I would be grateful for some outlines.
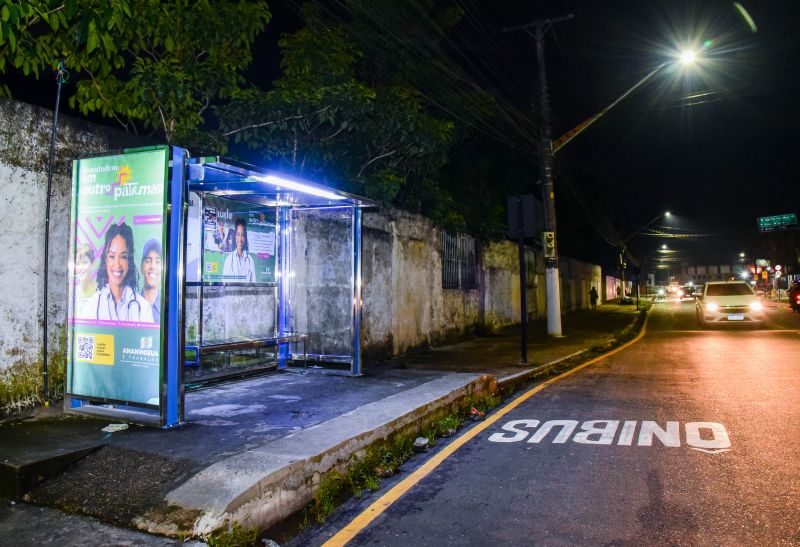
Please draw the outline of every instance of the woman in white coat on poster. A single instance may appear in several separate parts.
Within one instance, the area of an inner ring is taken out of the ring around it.
[[[248,247],[246,225],[246,220],[240,217],[235,220],[235,250],[229,254],[224,263],[222,273],[224,281],[251,283],[255,283],[255,272],[253,260],[248,252]]]
[[[97,286],[99,291],[83,302],[78,312],[78,318],[113,321],[150,323],[154,322],[152,307],[141,295],[137,294],[137,270],[133,260],[134,250],[134,240],[132,230],[126,223],[110,226],[106,232],[100,267],[97,273]]]

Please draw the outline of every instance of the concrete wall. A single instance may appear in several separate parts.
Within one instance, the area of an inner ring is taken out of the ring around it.
[[[426,218],[403,211],[392,210],[364,214],[363,235],[363,289],[362,342],[366,361],[402,354],[418,348],[438,345],[482,331],[493,331],[520,321],[520,273],[517,244],[508,241],[479,246],[478,259],[478,288],[470,290],[443,289],[440,231]],[[568,258],[562,258],[560,262],[562,308],[564,312],[588,308],[590,286],[601,287],[601,267]],[[527,313],[530,320],[544,319],[546,315],[545,301],[544,263],[540,252],[528,247],[525,252],[527,275]]]
[[[0,266],[0,282],[4,295],[0,302],[0,394],[0,414],[7,405],[20,406],[41,387],[41,375],[31,373],[31,367],[39,368],[41,364],[43,317],[48,317],[49,351],[56,361],[63,358],[66,315],[66,282],[68,226],[71,191],[71,162],[75,158],[110,149],[136,145],[131,137],[121,132],[89,124],[67,116],[60,115],[51,192],[48,303],[47,313],[43,313],[45,212],[48,162],[53,112],[17,101],[0,98],[0,215],[4,220],[4,228],[0,233],[0,244],[5,251]]]
[[[153,143],[66,116],[60,115],[52,191],[47,314],[42,310],[46,184],[52,112],[12,100],[0,99],[0,212],[7,228],[0,233],[6,254],[0,264],[0,284],[6,296],[0,302],[0,416],[36,402],[41,393],[42,321],[47,316],[51,370],[55,386],[63,376],[68,235],[72,160],[86,155]],[[477,246],[478,288],[469,290],[442,289],[441,232],[426,218],[397,210],[364,213],[363,248],[363,316],[362,343],[366,361],[402,354],[419,348],[439,345],[483,330],[492,331],[519,321],[519,270],[516,244],[507,241]],[[320,353],[340,353],[348,349],[350,300],[349,289],[350,263],[349,246],[337,244],[350,236],[345,217],[336,222],[308,217],[297,222],[298,236],[294,243],[297,283],[293,292],[296,328],[320,333]],[[233,322],[238,334],[251,334],[230,318],[253,308],[274,309],[272,295],[225,288],[225,295],[209,294],[204,309],[206,338],[230,335]],[[599,267],[564,258],[561,262],[563,303],[565,312],[587,307],[589,286],[600,283]],[[526,249],[528,317],[535,320],[545,318],[544,266],[541,255],[532,249]],[[189,289],[187,303],[189,320],[197,318],[197,299]],[[273,329],[274,316],[269,314],[257,328]],[[227,302],[223,314],[212,304],[215,299]]]

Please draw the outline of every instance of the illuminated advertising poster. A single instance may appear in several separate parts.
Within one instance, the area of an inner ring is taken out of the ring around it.
[[[71,246],[69,329],[70,350],[68,355],[67,390],[71,396],[111,400],[158,407],[160,401],[161,369],[161,331],[164,313],[164,274],[165,208],[168,147],[160,147],[117,155],[77,160],[73,164],[73,238]]]
[[[276,235],[275,210],[256,206],[222,198],[207,197],[205,203],[202,220],[203,228],[203,282],[244,283],[275,283],[276,251]]]

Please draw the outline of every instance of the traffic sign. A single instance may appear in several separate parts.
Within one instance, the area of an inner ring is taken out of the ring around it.
[[[796,212],[784,214],[757,218],[759,231],[770,231],[778,229],[784,229],[798,224]]]

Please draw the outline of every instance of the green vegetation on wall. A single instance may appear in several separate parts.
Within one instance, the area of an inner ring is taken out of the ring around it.
[[[44,386],[43,362],[40,358],[34,361],[19,359],[6,368],[0,370],[0,417],[13,416],[45,403]],[[66,340],[64,324],[56,325],[56,331],[60,333],[58,342],[52,346],[48,368],[50,399],[59,399],[63,397],[65,385],[66,355]],[[7,351],[7,355],[14,356],[22,351]]]

